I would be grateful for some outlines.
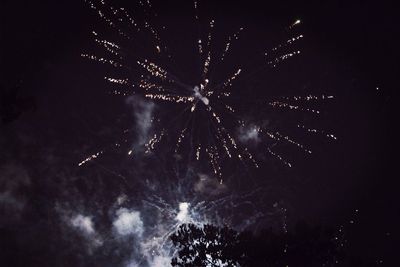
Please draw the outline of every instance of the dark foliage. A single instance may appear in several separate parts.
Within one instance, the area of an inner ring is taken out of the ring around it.
[[[342,256],[338,247],[338,238],[333,231],[327,230],[320,228],[311,228],[304,224],[298,225],[292,233],[276,233],[271,230],[266,230],[257,235],[247,232],[239,233],[226,227],[220,228],[210,225],[205,225],[203,228],[192,224],[184,224],[170,237],[174,245],[177,249],[177,254],[171,261],[172,266],[188,267],[193,266],[276,266],[329,266],[334,263],[342,261]]]
[[[237,232],[227,227],[222,228],[218,228],[211,225],[204,225],[204,227],[198,227],[192,224],[182,224],[177,232],[170,236],[173,243],[178,249],[178,255],[172,259],[172,266],[180,266],[184,267],[195,266],[236,266],[236,263],[242,258],[240,242],[239,238],[240,236]]]

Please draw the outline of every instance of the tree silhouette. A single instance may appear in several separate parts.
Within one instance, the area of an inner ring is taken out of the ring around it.
[[[338,238],[335,231],[314,227],[310,227],[305,224],[299,224],[292,233],[277,233],[271,230],[265,230],[255,236],[250,232],[245,232],[239,233],[227,227],[220,228],[210,225],[198,226],[191,224],[183,224],[179,228],[170,238],[177,250],[177,253],[171,262],[172,266],[187,267],[231,266],[288,266],[301,267],[306,266],[310,267],[315,266],[330,266],[342,260],[341,252],[338,248]]]
[[[178,249],[177,256],[172,259],[172,266],[186,267],[201,266],[222,266],[231,267],[236,266],[242,256],[240,252],[239,234],[235,231],[226,227],[220,228],[210,225],[204,225],[203,227],[199,227],[193,224],[184,224],[179,227],[176,233],[172,234],[170,238],[177,249]]]

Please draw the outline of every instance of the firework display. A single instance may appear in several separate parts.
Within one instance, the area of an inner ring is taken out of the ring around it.
[[[250,51],[233,50],[240,47],[241,36],[247,31],[244,27],[240,27],[231,35],[221,36],[216,34],[217,20],[211,19],[204,25],[199,10],[200,2],[194,1],[192,6],[193,22],[200,30],[198,35],[192,38],[192,50],[175,51],[168,46],[173,31],[160,21],[158,13],[149,1],[138,1],[136,10],[127,10],[121,7],[116,7],[104,1],[87,1],[89,6],[114,34],[112,38],[104,37],[99,31],[93,31],[94,41],[102,48],[101,55],[83,52],[81,57],[113,67],[103,79],[113,85],[113,94],[135,99],[147,99],[151,104],[159,107],[158,112],[152,112],[147,127],[152,133],[140,144],[127,152],[131,156],[133,151],[140,151],[143,145],[145,153],[150,153],[157,149],[160,142],[166,142],[172,147],[171,152],[184,154],[190,159],[208,162],[216,176],[223,180],[223,162],[227,160],[237,160],[246,165],[251,165],[258,168],[260,163],[251,146],[252,142],[263,148],[264,154],[268,154],[282,162],[285,166],[292,167],[293,163],[281,152],[275,151],[275,147],[286,143],[294,146],[309,154],[313,151],[295,137],[285,133],[277,126],[264,122],[273,118],[249,119],[247,111],[257,105],[261,113],[267,109],[285,110],[318,116],[322,112],[313,106],[314,102],[330,101],[335,96],[324,94],[320,95],[288,96],[254,95],[254,92],[246,92],[246,84],[255,75],[260,76],[272,71],[279,71],[279,67],[291,59],[302,55],[298,44],[304,37],[297,28],[301,25],[301,20],[294,20],[285,30],[286,39],[282,42],[254,54]],[[181,57],[193,58],[196,69],[189,67],[190,75],[182,74],[176,66]],[[331,139],[336,139],[335,135],[301,125],[297,127],[307,133],[319,134]],[[251,62],[243,62],[242,56],[247,53],[254,57]],[[79,165],[97,157],[90,156]],[[180,38],[185,38],[185,34],[181,34]]]
[[[396,63],[397,9],[390,3],[371,1],[350,1],[345,4],[335,1],[123,0],[80,0],[76,1],[5,1],[2,16],[2,74],[0,96],[0,244],[0,266],[113,266],[118,267],[251,266],[397,266],[398,259],[392,249],[397,245],[399,220],[396,211],[398,180],[395,174],[393,117],[396,113]]]

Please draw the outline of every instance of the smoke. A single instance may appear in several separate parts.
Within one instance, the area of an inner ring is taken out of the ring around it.
[[[149,266],[156,267],[162,267],[171,266],[171,257],[169,256],[163,255],[159,255],[155,257],[154,257],[150,263],[149,262]]]
[[[72,227],[76,229],[86,240],[90,246],[89,248],[89,252],[91,252],[91,247],[98,247],[103,245],[103,243],[102,239],[95,230],[94,228],[94,224],[91,217],[82,215],[83,214],[79,214],[75,216],[74,216],[70,219],[70,223]]]
[[[128,263],[126,266],[127,267],[139,267],[139,264],[135,261],[133,260],[129,262]]]
[[[27,202],[26,195],[23,191],[31,185],[31,179],[26,170],[23,166],[16,164],[10,163],[0,166],[0,210],[4,216],[1,216],[0,223],[4,221],[10,222],[14,220],[19,220],[20,216],[24,209]]]
[[[65,228],[65,237],[69,244],[84,257],[90,260],[97,261],[100,256],[107,262],[113,262],[112,266],[127,267],[162,267],[169,266],[175,251],[169,237],[183,223],[193,223],[199,225],[210,223],[217,225],[223,225],[227,224],[239,228],[246,228],[261,216],[247,198],[253,194],[249,193],[244,196],[227,194],[227,187],[208,175],[200,174],[194,188],[198,194],[181,199],[180,194],[186,194],[179,191],[178,187],[164,188],[167,193],[165,197],[151,193],[145,197],[143,201],[134,203],[129,195],[122,193],[114,196],[111,206],[104,208],[100,202],[85,202],[78,204],[80,200],[74,199],[75,204],[66,204],[66,208],[58,209],[63,215],[63,221],[67,220],[69,227]],[[72,229],[82,238],[75,239],[68,229]],[[249,212],[245,214],[241,211],[244,205]],[[188,192],[192,191],[193,187],[187,187]],[[91,203],[90,206],[85,207],[87,203]]]
[[[113,222],[113,226],[116,231],[117,235],[124,236],[135,235],[139,237],[141,237],[143,234],[144,229],[144,225],[140,215],[140,212],[136,211],[129,211],[128,209],[124,208],[120,208],[117,212],[117,216],[116,218]]]
[[[225,184],[221,184],[218,180],[211,178],[208,175],[204,174],[198,174],[199,179],[198,180],[194,185],[194,191],[201,194],[206,195],[215,196],[223,193],[227,191],[227,187]]]
[[[153,267],[164,267],[171,266],[171,256],[169,255],[156,255],[158,256],[151,257],[147,259],[147,261],[146,266]],[[132,259],[131,262],[130,260],[126,266],[127,267],[141,267],[143,266],[143,262],[137,262],[136,260]]]
[[[82,232],[86,235],[91,235],[95,233],[95,231],[93,225],[92,219],[89,217],[78,214],[80,215],[78,215],[71,219],[71,223],[73,227],[77,228],[78,230]]]
[[[189,206],[190,204],[186,202],[181,202],[183,203],[179,203],[179,211],[176,217],[176,221],[177,220],[182,223],[183,223],[187,222],[190,218],[188,216],[189,210]]]
[[[135,122],[135,127],[137,138],[136,142],[136,146],[142,146],[146,143],[149,138],[149,132],[151,128],[152,124],[152,118],[155,106],[156,105],[152,102],[147,101],[137,96],[132,96],[127,98],[126,103],[131,106],[134,112]]]
[[[247,143],[251,142],[255,144],[259,143],[260,141],[259,135],[260,127],[256,125],[252,124],[251,124],[247,126],[240,127],[238,131],[238,139],[243,143]]]
[[[206,97],[205,97],[202,95],[198,86],[195,86],[193,90],[194,90],[194,96],[198,99],[204,103],[204,105],[208,106],[209,104],[209,99]]]

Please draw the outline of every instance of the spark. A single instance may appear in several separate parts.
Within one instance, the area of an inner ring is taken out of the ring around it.
[[[273,59],[273,60],[268,61],[268,64],[272,65],[272,67],[276,68],[278,64],[283,62],[295,56],[300,54],[301,53],[298,49],[297,51],[293,51],[288,53],[286,53]],[[269,54],[265,53],[266,56]]]
[[[199,160],[200,158],[200,156],[201,146],[199,145],[196,150],[196,160]]]
[[[303,125],[297,125],[297,127],[305,130],[310,133],[313,133],[320,134],[328,138],[330,138],[336,140],[337,140],[337,138],[334,134],[328,133],[324,130],[317,129],[311,128],[309,128]]]
[[[175,146],[170,149],[176,153],[185,145],[189,145],[195,159],[199,161],[201,157],[208,161],[215,175],[222,179],[222,162],[227,158],[234,158],[245,164],[249,163],[258,168],[257,153],[252,152],[253,147],[240,138],[236,142],[234,133],[244,125],[240,104],[244,101],[250,102],[258,96],[249,95],[249,99],[240,99],[238,80],[244,82],[252,72],[251,65],[240,62],[235,63],[235,67],[225,65],[227,56],[234,57],[232,47],[242,40],[241,35],[245,27],[241,27],[225,38],[220,51],[213,50],[218,40],[214,34],[217,22],[213,19],[206,21],[207,34],[196,36],[193,42],[199,55],[200,65],[197,82],[191,85],[184,82],[186,78],[179,73],[161,37],[164,30],[168,32],[166,26],[159,27],[151,23],[156,15],[150,2],[142,0],[137,3],[143,10],[143,17],[139,19],[123,8],[115,8],[103,0],[96,1],[86,0],[89,6],[107,26],[118,33],[116,40],[102,38],[98,31],[92,31],[92,36],[96,44],[105,51],[105,55],[82,53],[81,57],[103,64],[107,64],[117,68],[121,75],[105,75],[104,80],[115,86],[126,87],[125,91],[113,88],[112,94],[124,96],[140,96],[157,103],[166,102],[170,105],[176,105],[180,112],[172,114],[170,122],[165,122],[159,117],[152,119],[154,129],[152,136],[144,145],[146,154],[152,152],[162,140],[175,139]],[[286,38],[280,43],[275,44],[269,53],[258,54],[258,60],[262,60],[264,65],[272,69],[302,53],[297,46],[304,37],[301,33],[294,34],[288,31],[291,36]],[[271,108],[318,114],[322,111],[306,105],[314,102],[334,99],[332,95],[309,95],[302,96],[290,96],[278,97],[267,102]],[[295,136],[283,135],[279,129],[268,129],[257,125],[257,135],[262,135],[260,143],[272,138],[276,143],[287,142],[300,148],[306,153],[312,153],[310,149],[297,140]],[[313,129],[298,125],[298,127],[310,133],[319,133],[329,138],[336,139],[334,135],[321,130]],[[193,0],[195,21],[201,29],[198,0]],[[268,148],[267,152],[290,167],[293,166],[281,156]],[[224,67],[223,73],[232,73],[223,80],[214,73]],[[289,30],[302,23],[299,19],[290,24]],[[134,44],[138,51],[131,51],[130,44]],[[151,47],[142,52],[140,46]],[[126,71],[134,75],[127,76]],[[162,138],[166,135],[174,138]],[[133,154],[130,149],[128,155]]]
[[[78,165],[79,167],[84,165],[89,162],[99,157],[103,152],[104,151],[100,151],[96,153],[91,155],[85,159],[78,163]]]
[[[95,39],[95,43],[96,42],[101,45],[110,53],[116,56],[118,56],[119,59],[122,59],[122,57],[119,52],[120,48],[117,44],[111,42],[106,40],[103,40]]]
[[[291,110],[296,110],[310,112],[318,114],[321,112],[318,110],[313,109],[309,108],[303,108],[297,105],[293,105],[288,103],[278,101],[274,101],[269,103],[272,107],[281,108],[287,108]]]
[[[303,144],[297,142],[290,138],[291,137],[285,136],[283,135],[278,132],[276,132],[276,135],[290,143],[302,149],[306,152],[310,154],[313,152],[307,148],[305,148]]]
[[[145,94],[145,96],[146,98],[162,100],[177,103],[184,103],[193,102],[195,98],[193,97],[188,97],[172,95],[154,94]]]
[[[123,85],[128,85],[129,83],[128,79],[119,79],[107,77],[104,77],[104,79],[111,83],[113,83]]]
[[[196,0],[193,1],[194,5],[194,8],[196,12],[195,17],[197,21],[199,18],[197,12],[198,14],[198,4]]]
[[[288,46],[294,44],[294,42],[298,41],[304,37],[304,36],[305,35],[301,34],[295,37],[293,37],[289,39],[285,42],[276,46],[277,47],[272,48],[272,51],[276,51],[283,48]]]
[[[162,132],[159,134],[154,134],[154,135],[145,145],[146,149],[145,153],[149,153],[153,151],[155,147],[161,140],[164,135],[164,131],[160,131]]]
[[[267,148],[267,150],[270,154],[274,156],[279,160],[289,167],[292,167],[292,164],[284,159],[283,158],[282,156],[274,152],[269,148]]]
[[[229,36],[228,39],[227,43],[225,44],[225,48],[221,57],[221,61],[224,61],[225,58],[228,53],[231,46],[232,41],[234,40],[238,40],[239,38],[240,33],[242,32],[244,28],[242,26],[233,36]]]
[[[301,23],[301,21],[302,20],[298,19],[296,21],[292,23],[289,27],[289,29],[293,29],[293,28]]]
[[[149,62],[146,58],[144,61],[145,62],[137,61],[137,63],[145,69],[152,75],[155,77],[161,78],[163,80],[167,80],[168,78],[168,72],[154,63],[153,62]],[[173,82],[173,80],[168,80],[171,82]]]
[[[90,59],[91,60],[99,62],[105,64],[109,64],[115,67],[123,67],[123,65],[111,59],[107,59],[102,57],[98,57],[94,55],[86,54],[81,54],[81,57]]]
[[[302,101],[316,101],[323,100],[334,99],[334,96],[332,95],[323,95],[319,96],[313,95],[309,95],[305,96],[289,96],[283,97],[281,98],[285,100]]]
[[[176,154],[182,141],[185,137],[185,135],[187,128],[184,128],[181,132],[181,133],[176,144],[175,152]]]
[[[232,86],[232,82],[238,77],[242,70],[240,68],[229,78],[228,79],[223,85],[223,88],[230,86]]]

